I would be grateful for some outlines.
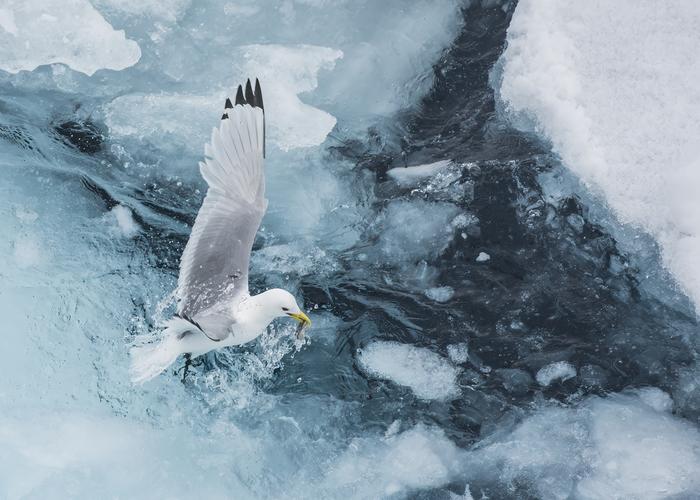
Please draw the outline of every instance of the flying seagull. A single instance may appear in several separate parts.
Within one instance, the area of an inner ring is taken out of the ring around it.
[[[300,322],[297,334],[301,335],[311,321],[299,307],[293,295],[283,289],[272,289],[251,297],[248,290],[248,278],[250,255],[255,236],[267,207],[267,201],[264,196],[265,118],[260,84],[256,78],[254,91],[249,79],[244,88],[239,84],[234,104],[226,99],[219,127],[212,130],[211,141],[205,147],[205,160],[199,164],[201,173],[208,185],[208,191],[196,219],[180,262],[180,271],[175,296],[178,302],[177,314],[166,323],[161,342],[131,347],[131,376],[134,383],[142,383],[153,378],[165,370],[181,355],[186,357],[185,373],[193,359],[215,349],[247,343],[258,337],[276,317],[291,317]]]

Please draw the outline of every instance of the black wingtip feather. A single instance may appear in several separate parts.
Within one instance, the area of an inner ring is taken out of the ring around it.
[[[255,106],[255,96],[253,92],[250,80],[249,78],[246,83],[245,92],[245,98],[248,104]]]
[[[237,91],[235,100],[235,104],[238,105],[242,105],[246,104],[246,101],[243,94],[243,90],[241,85],[239,85]]]
[[[266,153],[265,136],[265,126],[264,107],[261,86],[258,78],[256,77],[254,91],[250,79],[247,79],[245,86],[245,94],[242,85],[238,86],[235,99],[235,105],[243,105],[247,104],[259,108],[263,111],[263,156],[264,158]],[[233,106],[229,98],[227,98],[225,104],[225,110],[233,108]],[[229,118],[228,112],[224,112],[221,119],[223,120]]]
[[[256,78],[255,83],[255,105],[264,111],[263,99],[262,94],[261,87],[258,78]]]

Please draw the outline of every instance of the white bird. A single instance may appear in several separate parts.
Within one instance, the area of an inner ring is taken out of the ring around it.
[[[198,214],[180,263],[180,271],[175,296],[178,301],[177,315],[167,322],[161,342],[131,347],[131,378],[136,383],[142,383],[153,378],[165,370],[181,355],[186,355],[185,375],[191,360],[214,349],[247,343],[258,337],[275,318],[289,316],[300,322],[297,336],[312,322],[299,307],[293,295],[283,289],[272,289],[251,297],[248,291],[248,276],[250,255],[255,236],[267,207],[263,166],[265,153],[265,117],[260,83],[256,79],[254,92],[249,79],[244,90],[239,84],[234,105],[227,97],[220,126],[213,129],[210,143],[205,146],[205,160],[200,163],[200,172],[208,184],[208,191]]]

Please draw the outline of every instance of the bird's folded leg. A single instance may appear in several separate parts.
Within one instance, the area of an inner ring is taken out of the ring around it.
[[[190,353],[187,353],[183,356],[185,356],[185,363],[183,371],[182,379],[181,380],[184,385],[189,369],[189,368],[192,364],[192,360],[191,355]]]

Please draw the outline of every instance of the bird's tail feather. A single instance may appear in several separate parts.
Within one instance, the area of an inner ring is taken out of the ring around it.
[[[142,384],[156,377],[174,363],[181,353],[179,339],[182,334],[192,329],[192,324],[180,317],[173,317],[165,323],[165,329],[160,341],[132,346],[130,350],[131,361],[130,374],[133,383]]]

